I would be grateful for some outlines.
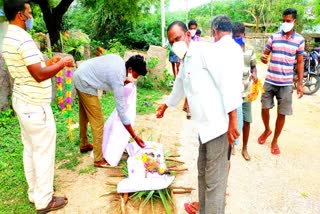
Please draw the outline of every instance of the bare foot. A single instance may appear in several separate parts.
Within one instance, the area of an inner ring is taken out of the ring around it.
[[[251,159],[250,155],[248,154],[247,150],[243,150],[242,153],[243,158],[247,161],[250,161]]]

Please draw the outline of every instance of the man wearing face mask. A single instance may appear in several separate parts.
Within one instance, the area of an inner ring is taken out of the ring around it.
[[[256,56],[253,50],[247,49],[245,47],[245,43],[244,39],[245,35],[245,27],[243,23],[238,22],[233,24],[233,28],[232,32],[233,38],[237,44],[239,44],[243,50],[244,54],[244,63],[245,67],[244,67],[242,80],[244,88],[244,91],[242,92],[243,102],[242,106],[238,110],[238,123],[240,130],[242,126],[243,144],[241,153],[245,160],[249,161],[251,159],[249,153],[248,155],[247,146],[249,137],[250,129],[250,124],[252,121],[252,116],[251,103],[250,101],[246,102],[244,99],[250,92],[250,80],[257,82]],[[234,144],[235,146],[240,142],[238,137]],[[235,149],[233,146],[232,150],[232,154],[235,155]]]
[[[33,21],[32,12],[29,1],[23,0],[4,0],[4,11],[9,24],[7,31],[4,37],[2,51],[8,70],[14,81],[12,97],[12,104],[18,118],[20,125],[22,142],[24,147],[23,156],[24,173],[28,184],[28,197],[30,202],[35,204],[38,213],[44,213],[64,207],[68,201],[66,197],[61,197],[53,196],[54,165],[55,161],[56,129],[54,118],[50,104],[52,91],[51,80],[64,66],[73,67],[73,61],[72,57],[55,57],[45,62],[42,54],[26,30],[31,29]]]
[[[173,51],[182,59],[180,71],[176,79],[173,89],[166,102],[158,107],[156,115],[157,118],[162,118],[167,107],[175,107],[184,96],[187,97],[193,118],[197,125],[199,136],[198,179],[200,210],[200,214],[209,213],[224,213],[225,207],[225,200],[229,163],[231,145],[240,134],[237,128],[237,115],[236,110],[242,103],[241,93],[243,89],[242,83],[243,59],[242,49],[233,40],[231,36],[232,28],[231,20],[226,15],[221,15],[212,20],[212,33],[216,41],[214,44],[205,42],[193,42],[191,38],[191,34],[186,27],[183,22],[176,21],[169,25],[167,32],[169,41],[172,46]],[[229,63],[230,58],[234,61]]]
[[[266,64],[268,61],[269,54],[271,53],[271,57],[264,85],[264,92],[261,97],[262,107],[261,114],[265,129],[258,139],[258,144],[264,144],[269,136],[272,134],[269,124],[269,109],[274,108],[274,97],[277,97],[278,105],[277,111],[278,111],[274,135],[271,144],[271,153],[274,155],[280,155],[280,150],[278,144],[278,138],[280,135],[285,122],[286,115],[292,115],[293,71],[295,59],[297,62],[297,67],[298,79],[297,90],[298,98],[303,97],[303,91],[302,86],[304,66],[303,57],[305,42],[303,37],[294,30],[294,26],[297,18],[297,9],[289,8],[283,11],[283,21],[281,31],[274,34],[269,37],[264,53],[261,57],[261,61]]]
[[[125,62],[120,56],[113,54],[109,54],[90,59],[81,64],[74,74],[73,77],[73,81],[78,93],[79,101],[79,114],[80,136],[80,152],[83,153],[93,150],[94,152],[94,166],[97,167],[107,168],[109,163],[103,158],[102,149],[102,143],[104,123],[104,119],[99,99],[98,98],[98,89],[113,92],[117,111],[121,121],[128,132],[140,147],[144,147],[145,145],[142,139],[137,135],[134,132],[129,119],[126,115],[126,108],[124,98],[124,85],[137,78],[141,75],[145,76],[147,72],[146,67],[146,63],[141,55],[135,55],[131,57]],[[93,145],[88,142],[87,131],[88,122],[90,123],[93,136]]]
[[[196,36],[197,28],[198,26],[196,21],[194,20],[190,20],[188,23],[188,28],[191,34],[191,39],[194,41],[200,41],[200,38],[197,34]]]
[[[197,27],[197,22],[194,20],[190,20],[188,24],[188,29],[190,32],[192,41],[200,41],[200,37],[196,35]],[[191,112],[189,106],[188,107],[188,102],[187,98],[185,98],[183,106],[183,112],[184,110],[187,114],[187,119],[191,119]]]

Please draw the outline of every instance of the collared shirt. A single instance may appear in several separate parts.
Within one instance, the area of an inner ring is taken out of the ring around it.
[[[265,81],[273,85],[282,86],[288,86],[292,85],[293,77],[293,70],[295,61],[297,55],[302,55],[304,51],[305,41],[303,37],[299,34],[294,31],[291,36],[287,37],[283,31],[280,31],[270,36],[266,45],[266,49],[271,50],[272,54]]]
[[[21,28],[16,25],[9,24],[8,29],[3,41],[3,48],[2,53],[6,63],[8,70],[14,81],[13,90],[13,96],[14,96],[24,101],[34,105],[45,105],[51,102],[52,91],[51,80],[50,78],[41,82],[37,82],[32,76],[30,72],[28,71],[27,66],[35,64],[40,63],[42,67],[46,67],[45,62],[42,54],[32,39],[31,35]]]
[[[243,66],[243,52],[240,46],[234,42],[230,36],[226,35],[217,42],[213,44],[206,42],[191,42],[187,53],[181,64],[180,69],[175,81],[173,89],[166,102],[167,106],[172,107],[176,106],[183,97],[187,96],[189,106],[194,120],[196,121],[201,142],[205,143],[227,132],[229,120],[228,113],[238,108],[242,103],[241,93],[243,90],[242,80]]]
[[[126,115],[125,112],[126,107],[124,99],[124,82],[126,78],[126,69],[124,60],[120,56],[113,54],[109,54],[90,59],[82,63],[78,69],[74,72],[73,79],[76,88],[81,92],[92,95],[98,96],[98,90],[113,91],[114,97],[116,104],[116,108],[119,116],[123,124],[126,125],[130,124],[130,121]]]

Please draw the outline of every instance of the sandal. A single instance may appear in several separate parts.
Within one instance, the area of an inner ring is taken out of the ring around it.
[[[46,208],[37,210],[37,214],[43,214],[47,213],[51,211],[57,210],[62,208],[68,203],[68,199],[65,197],[59,197],[53,196],[51,200],[47,206]]]
[[[272,131],[270,131],[266,134],[268,135],[266,135],[265,136],[263,132],[261,136],[260,134],[260,137],[258,139],[258,143],[262,145],[263,144],[265,143],[267,139],[272,133]]]
[[[101,161],[96,161],[94,162],[94,166],[100,168],[108,168],[109,166],[108,162],[103,158]]]
[[[199,208],[199,203],[197,202],[186,202],[188,203],[184,203],[185,210],[186,210],[188,214],[196,214],[198,212]]]
[[[279,155],[280,154],[280,150],[278,146],[277,146],[273,148],[271,148],[271,153],[274,155]]]
[[[92,151],[93,149],[93,145],[89,143],[85,146],[80,146],[80,151],[81,153],[85,153],[89,151]]]
[[[191,118],[191,113],[187,113],[186,119],[187,118],[189,121]]]

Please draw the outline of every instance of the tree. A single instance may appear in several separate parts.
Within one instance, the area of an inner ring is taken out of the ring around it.
[[[63,16],[67,11],[73,0],[61,0],[59,3],[55,0],[31,0],[32,3],[38,4],[43,14],[43,18],[47,28],[50,38],[51,44],[53,45],[57,45],[57,43],[60,39],[60,32],[62,29],[62,24]],[[59,50],[61,50],[61,47],[58,47]]]
[[[159,34],[156,38],[161,43],[161,34],[160,1],[156,0],[107,0],[109,1],[101,0],[77,0],[76,3],[68,12],[65,22],[69,29],[73,28],[80,29],[94,39],[102,41],[106,44],[112,39],[116,37],[121,43],[127,46],[140,49],[145,48],[151,43],[154,44],[155,39],[154,34]],[[151,6],[155,7],[156,13],[151,15],[150,11]],[[153,22],[155,16],[159,18]],[[157,27],[153,24],[157,22]]]

